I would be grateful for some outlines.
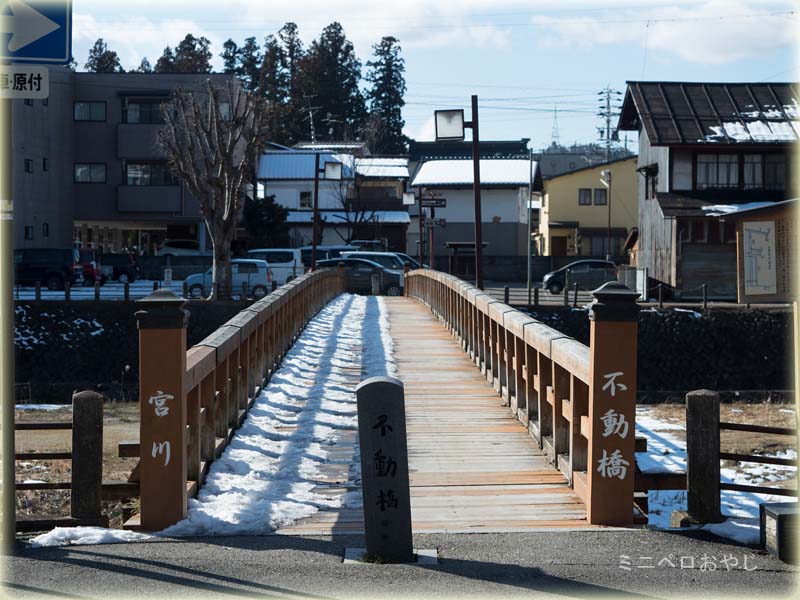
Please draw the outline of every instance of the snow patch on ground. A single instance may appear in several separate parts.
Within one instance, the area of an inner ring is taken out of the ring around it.
[[[355,386],[366,377],[397,374],[385,303],[382,298],[344,294],[328,304],[307,326],[252,407],[246,420],[220,458],[213,463],[197,499],[189,500],[188,518],[161,532],[152,535],[87,528],[60,528],[31,540],[33,546],[102,543],[146,540],[152,537],[243,534],[254,535],[268,533],[327,507],[361,506],[361,491],[337,496],[324,494],[324,485],[314,479],[320,475],[320,468],[328,459],[330,447],[340,430],[357,428]],[[350,481],[360,480],[359,465],[353,464],[350,469]]]
[[[70,409],[73,407],[69,404],[15,404],[15,410],[26,411],[51,411],[65,409]]]
[[[637,407],[636,424],[636,433],[648,438],[648,453],[636,453],[637,462],[644,473],[671,472],[686,472],[686,443],[669,432],[686,429],[684,426],[654,418],[649,407]],[[721,496],[721,511],[728,519],[721,523],[704,525],[702,529],[743,544],[754,545],[759,543],[759,507],[761,503],[794,501],[791,497],[744,492],[722,491]],[[745,462],[739,464],[739,469],[721,468],[721,481],[729,483],[756,485],[788,479],[796,475],[796,467]],[[670,529],[670,514],[675,510],[685,510],[687,506],[686,491],[675,490],[649,491],[649,525],[656,528]],[[778,451],[774,456],[796,459],[796,450]]]

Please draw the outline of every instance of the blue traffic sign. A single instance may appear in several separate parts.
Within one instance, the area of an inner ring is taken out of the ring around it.
[[[71,0],[8,0],[0,16],[0,59],[16,63],[67,64],[71,61],[72,11]]]

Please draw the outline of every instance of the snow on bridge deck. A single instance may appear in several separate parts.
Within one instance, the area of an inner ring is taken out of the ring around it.
[[[559,528],[592,528],[586,521],[585,506],[568,486],[564,476],[551,465],[521,424],[501,405],[499,396],[428,308],[410,298],[385,298],[398,378],[404,383],[407,420],[413,530],[417,533],[526,531]],[[327,491],[342,494],[352,492],[342,508],[324,508],[317,513],[279,530],[278,534],[350,534],[364,531],[360,497],[353,503],[353,490],[358,490],[358,482],[351,478],[344,482],[346,470],[340,464],[322,467],[329,481],[340,481],[341,485]],[[353,431],[339,441],[356,440]],[[351,461],[358,463],[358,453],[354,452]]]

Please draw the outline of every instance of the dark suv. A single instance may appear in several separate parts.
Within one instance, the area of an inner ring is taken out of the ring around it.
[[[14,251],[15,279],[16,283],[31,285],[39,282],[50,290],[62,290],[67,281],[72,285],[79,285],[83,283],[83,270],[79,260],[79,252],[75,249],[19,249]]]
[[[103,254],[100,258],[103,277],[122,283],[131,283],[140,277],[140,268],[135,259],[134,255],[128,254],[118,253],[116,254]]]

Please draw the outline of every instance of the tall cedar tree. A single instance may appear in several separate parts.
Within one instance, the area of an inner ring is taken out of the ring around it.
[[[404,121],[402,117],[403,97],[406,90],[404,59],[400,56],[401,48],[397,39],[387,35],[377,44],[373,46],[374,60],[366,62],[369,69],[365,79],[373,85],[366,93],[372,119],[380,119],[383,127],[378,127],[373,144],[370,148],[373,152],[380,154],[403,154],[406,150],[406,138],[403,134]],[[369,128],[374,131],[376,123]]]
[[[211,73],[211,68],[210,60],[212,56],[210,49],[210,41],[204,37],[195,38],[192,34],[187,34],[185,38],[176,46],[174,52],[168,45],[156,63],[155,72],[160,73]]]
[[[287,145],[292,145],[309,137],[309,125],[307,121],[307,101],[303,94],[300,69],[302,60],[305,55],[305,50],[301,41],[297,24],[288,21],[278,32],[277,39],[282,54],[282,70],[284,75],[285,101],[283,118],[282,137],[278,142]]]
[[[345,140],[353,138],[363,125],[367,112],[364,98],[359,88],[361,76],[361,63],[355,54],[353,45],[346,37],[342,27],[337,21],[327,26],[322,32],[318,40],[313,41],[306,55],[300,60],[301,88],[304,95],[316,106],[320,107],[314,115],[314,125],[319,139]]]
[[[218,85],[207,79],[200,90],[176,90],[171,101],[163,105],[161,112],[166,125],[158,133],[158,140],[171,170],[199,202],[201,214],[209,230],[213,246],[213,268],[211,298],[229,296],[231,292],[231,246],[235,236],[236,226],[241,222],[245,193],[253,173],[254,159],[260,155],[267,140],[265,125],[263,92],[245,93],[236,80],[230,79],[223,85]]]
[[[88,59],[84,66],[87,71],[99,73],[124,73],[118,54],[114,51],[108,49],[107,45],[101,37],[95,43],[89,52]]]
[[[274,194],[263,198],[248,199],[244,205],[243,214],[243,221],[253,247],[262,247],[266,248],[273,247],[285,247],[289,245],[289,226],[286,222],[289,210],[276,202]]]
[[[152,73],[153,69],[147,57],[144,57],[137,68],[133,72],[140,73]]]

